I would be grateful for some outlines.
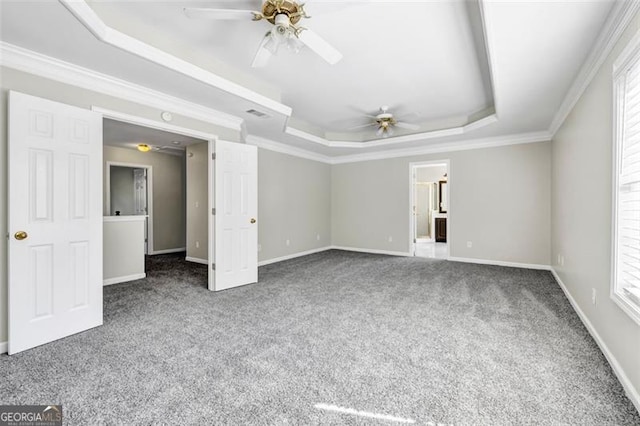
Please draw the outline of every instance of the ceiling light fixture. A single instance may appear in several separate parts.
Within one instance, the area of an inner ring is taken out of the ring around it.
[[[137,148],[140,152],[148,152],[151,150],[151,146],[150,146],[147,144],[139,144],[138,143]]]

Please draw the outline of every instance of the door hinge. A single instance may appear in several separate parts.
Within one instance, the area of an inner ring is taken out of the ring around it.
[[[216,153],[212,153],[212,160],[216,160]]]
[[[215,263],[212,263],[211,267],[212,265],[212,270],[215,270]]]
[[[216,215],[216,209],[214,208],[212,208],[212,215]]]

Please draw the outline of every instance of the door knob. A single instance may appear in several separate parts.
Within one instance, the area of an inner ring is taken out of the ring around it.
[[[256,219],[255,218],[251,218],[250,223],[252,224],[256,223]]]
[[[23,240],[27,238],[28,236],[27,232],[23,231],[19,231],[14,234],[14,238],[17,240]]]

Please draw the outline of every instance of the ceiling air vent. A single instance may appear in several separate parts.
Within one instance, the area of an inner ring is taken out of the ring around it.
[[[255,116],[261,118],[265,119],[270,117],[269,115],[263,112],[254,109],[250,109],[246,111],[247,113]]]

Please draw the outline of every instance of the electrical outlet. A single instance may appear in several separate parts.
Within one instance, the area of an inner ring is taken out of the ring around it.
[[[472,248],[472,241],[467,241],[467,248]]]
[[[559,262],[560,266],[564,266],[564,256],[562,255],[560,255],[560,260]]]
[[[319,233],[318,235],[317,233],[316,237],[317,241],[320,241],[321,238]]]
[[[592,288],[592,304],[595,305],[596,305],[597,300],[597,296],[596,289],[594,288]]]
[[[258,244],[257,247],[257,251],[260,252],[261,252],[262,248],[261,244]]]
[[[559,253],[557,256],[557,264],[560,265],[560,262],[561,256]]]
[[[198,248],[200,248],[200,244],[199,241],[196,241],[195,243],[195,247]]]
[[[288,238],[286,241],[286,246],[290,246],[290,241]]]
[[[195,208],[199,208],[199,201],[196,201],[195,204]]]
[[[388,242],[392,242],[393,240],[392,236],[389,236],[388,238]]]

